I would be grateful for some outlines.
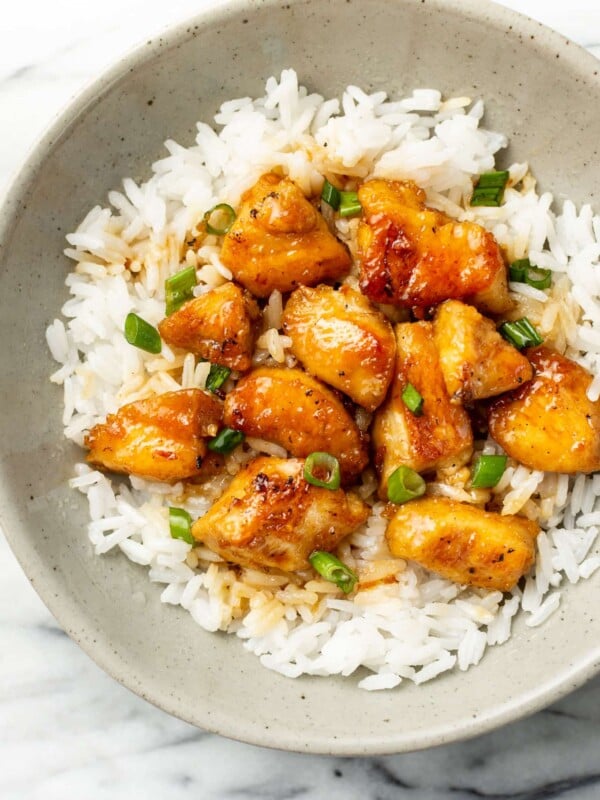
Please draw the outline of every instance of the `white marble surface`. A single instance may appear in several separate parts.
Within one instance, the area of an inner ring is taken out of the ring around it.
[[[422,753],[383,758],[341,759],[279,753],[212,736],[170,717],[128,692],[99,670],[61,630],[27,582],[0,533],[0,799],[5,800],[122,800],[133,798],[183,800],[211,800],[242,797],[258,800],[297,798],[312,800],[413,798],[420,800],[483,798],[523,800],[563,797],[573,800],[600,798],[600,679],[596,679],[552,708],[478,739]],[[0,17],[0,187],[8,179],[44,127],[78,89],[133,44],[204,6],[206,0],[106,0],[94,5],[78,0],[3,0]],[[505,4],[550,25],[600,55],[600,0],[506,0]]]

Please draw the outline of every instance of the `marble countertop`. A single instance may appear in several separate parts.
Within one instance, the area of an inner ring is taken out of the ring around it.
[[[418,800],[485,798],[523,800],[564,797],[573,800],[600,798],[600,679],[595,680],[547,710],[474,740],[420,753],[365,759],[348,759],[281,753],[234,742],[202,731],[169,716],[129,692],[103,673],[60,629],[22,573],[0,532],[0,799],[5,800],[123,800],[133,798],[181,800],[211,800],[242,797],[257,800],[300,798],[311,800],[414,798]],[[21,0],[3,5],[0,32],[0,186],[4,185],[45,126],[79,88],[135,43],[194,12],[211,0],[104,0],[93,8],[80,0]],[[600,3],[596,0],[572,0],[567,4],[550,0],[505,0],[504,4],[550,25],[600,56]]]

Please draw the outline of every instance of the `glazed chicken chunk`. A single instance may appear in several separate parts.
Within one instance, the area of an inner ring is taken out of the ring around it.
[[[395,328],[397,347],[395,374],[388,399],[375,414],[372,431],[372,437],[375,450],[375,462],[380,474],[380,497],[387,499],[387,482],[391,473],[400,466],[407,466],[419,472],[427,472],[438,469],[463,466],[471,457],[473,440],[469,418],[461,405],[451,403],[445,384],[434,339],[432,322],[400,323]],[[401,396],[410,383],[423,398],[422,414],[417,415],[408,408]]]
[[[521,517],[491,513],[474,506],[443,498],[426,497],[400,506],[389,523],[386,536],[390,550],[395,556],[412,560],[452,581],[482,588],[509,591],[530,568],[535,560],[535,538],[540,530],[535,522]]]
[[[301,285],[311,286],[327,280],[335,280],[348,272],[351,262],[348,251],[330,232],[324,219],[291,180],[269,173],[262,176],[256,184],[243,195],[237,218],[224,239],[221,252],[221,260],[232,272],[236,280],[258,297],[268,297],[273,290],[289,292]]]
[[[513,306],[508,292],[506,269],[499,247],[492,235],[479,225],[471,222],[459,222],[425,205],[425,192],[411,181],[401,182],[376,179],[365,182],[358,191],[365,219],[359,226],[358,235],[359,260],[361,268],[360,289],[374,302],[422,308],[436,305],[447,299],[465,299],[487,313],[502,314]]]
[[[162,338],[168,344],[185,349],[213,363],[228,367],[235,370],[244,371],[250,369],[260,313],[257,303],[248,293],[232,283],[225,284],[185,303],[182,307],[160,322],[158,326]]]
[[[328,452],[338,459],[343,477],[346,482],[358,475],[367,464],[368,458],[366,439],[342,403],[333,392],[311,376],[298,369],[272,368],[259,368],[246,375],[227,396],[225,401],[224,422],[226,426],[279,445],[287,450],[291,455],[304,458],[313,452]]]
[[[590,401],[586,395],[593,378],[589,372],[566,357],[544,346],[525,351],[535,371],[533,379],[521,388],[497,399],[492,403],[489,414],[489,433],[503,448],[508,455],[531,469],[562,473],[593,472],[600,470],[600,401]]]
[[[283,332],[293,340],[291,350],[308,372],[344,393],[368,411],[373,411],[383,402],[393,374],[395,351],[395,339],[391,324],[381,312],[377,311],[363,295],[347,286],[342,286],[338,291],[324,284],[315,288],[300,287],[292,294],[285,308],[283,319]]]
[[[223,403],[211,393],[196,389],[171,392],[125,405],[114,414],[108,415],[106,422],[95,426],[88,433],[84,444],[90,449],[87,459],[90,463],[100,468],[166,482],[194,478],[202,473],[203,460],[207,453],[206,437],[216,436],[223,412]]]
[[[195,522],[192,528],[193,536],[227,561],[255,568],[276,568],[290,572],[309,568],[308,556],[315,550],[332,551],[341,540],[366,521],[370,509],[355,494],[338,489],[334,491],[313,486],[303,478],[304,461],[299,459],[283,459],[272,457],[258,457],[240,471],[235,477],[229,487],[206,514]]]
[[[530,380],[533,374],[533,369],[528,359],[498,333],[493,322],[479,313],[474,307],[455,300],[448,300],[438,307],[434,321],[434,340],[439,354],[440,364],[448,392],[452,399],[467,403],[497,395],[516,388]]]

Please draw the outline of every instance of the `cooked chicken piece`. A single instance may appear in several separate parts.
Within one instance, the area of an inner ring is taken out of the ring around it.
[[[250,369],[260,313],[258,306],[252,297],[233,283],[229,282],[185,303],[181,308],[160,322],[158,326],[162,339],[169,344],[183,348],[211,362],[237,370],[244,371]]]
[[[352,492],[346,493],[341,489],[333,491],[311,485],[303,477],[304,461],[299,459],[284,459],[272,457],[258,457],[240,471],[227,489],[206,514],[195,522],[192,528],[193,536],[227,561],[255,568],[276,568],[290,572],[309,568],[308,556],[315,550],[333,551],[341,540],[365,522],[369,514],[369,508]]]
[[[381,312],[377,311],[363,295],[347,286],[336,290],[324,284],[313,289],[305,287],[296,290],[289,299],[283,315],[283,330],[292,340],[292,352],[302,363],[308,372],[346,394],[369,411],[375,410],[384,400],[393,372],[395,352],[395,339],[391,324]]]
[[[236,280],[258,297],[266,297],[274,290],[288,292],[303,284],[311,286],[326,280],[335,280],[348,272],[351,262],[348,251],[330,232],[324,219],[291,180],[269,173],[262,176],[256,184],[243,195],[237,218],[224,239],[221,252],[221,260],[232,272]]]
[[[358,246],[361,269],[360,289],[374,302],[395,304],[408,307],[430,307],[450,298],[461,298],[473,303],[483,311],[495,314],[503,313],[513,306],[508,293],[506,268],[498,245],[492,235],[479,225],[471,222],[459,222],[425,205],[425,193],[412,181],[400,182],[376,179],[363,183],[358,192],[365,219],[358,229]]]
[[[591,374],[573,361],[544,346],[524,351],[535,370],[534,378],[523,387],[497,399],[492,403],[489,413],[489,433],[503,448],[508,455],[531,469],[563,473],[588,473],[600,470],[600,401],[589,401],[586,392],[592,380]]]
[[[488,512],[474,506],[443,498],[426,497],[400,506],[389,523],[386,533],[388,544],[393,555],[412,560],[452,581],[488,589],[509,591],[530,568],[535,561],[535,539],[540,529],[536,523],[525,518]]]
[[[299,369],[273,368],[259,368],[241,379],[225,400],[224,422],[226,426],[280,445],[294,456],[305,457],[314,452],[328,452],[338,459],[345,482],[349,481],[361,472],[368,462],[367,444],[366,439],[342,403],[334,393],[318,381]]]
[[[433,324],[428,322],[400,323],[395,328],[397,345],[396,370],[390,393],[386,402],[375,414],[372,435],[375,451],[375,461],[380,477],[380,496],[387,500],[387,482],[391,473],[400,466],[407,466],[419,472],[427,472],[441,468],[460,467],[468,461],[472,453],[473,438],[468,416],[461,406],[451,403],[444,381],[433,337]],[[418,416],[409,410],[401,397],[409,382],[423,398],[422,414]]]
[[[106,422],[95,426],[88,433],[85,443],[90,450],[87,460],[95,466],[108,470],[130,474],[160,481],[172,482],[193,477],[201,473],[203,460],[207,452],[207,447],[204,437],[216,436],[223,412],[223,403],[211,393],[196,389],[189,389],[164,394],[125,405],[114,414],[108,415]]]
[[[434,340],[439,354],[440,364],[448,392],[452,400],[469,403],[473,401],[497,395],[516,388],[532,378],[533,369],[528,359],[498,333],[492,321],[481,315],[474,307],[455,300],[448,300],[438,307],[434,321]]]

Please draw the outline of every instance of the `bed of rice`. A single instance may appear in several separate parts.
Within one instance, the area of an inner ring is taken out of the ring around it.
[[[588,392],[592,400],[600,396],[600,220],[587,205],[578,211],[570,201],[557,210],[549,193],[539,196],[526,164],[514,164],[502,207],[468,209],[474,175],[494,168],[495,154],[507,144],[504,135],[480,128],[484,104],[465,97],[444,100],[438,91],[423,88],[398,101],[349,86],[341,99],[328,100],[299,86],[293,69],[267,81],[264,98],[226,101],[215,118],[216,130],[199,122],[195,142],[189,149],[167,140],[167,156],[152,166],[152,178],[140,186],[126,178],[121,191],[109,192],[110,207],[94,207],[69,239],[66,255],[77,263],[66,281],[71,297],[46,334],[51,353],[61,366],[50,379],[64,388],[64,435],[82,445],[85,431],[127,402],[172,390],[204,386],[209,365],[165,345],[159,357],[129,346],[122,335],[124,318],[132,310],[154,324],[164,317],[164,279],[188,264],[197,268],[199,294],[232,278],[219,260],[219,242],[214,236],[195,244],[195,227],[207,209],[222,201],[236,206],[243,191],[270,169],[289,175],[308,194],[318,194],[325,174],[343,174],[359,180],[369,176],[414,180],[427,190],[428,202],[457,218],[477,220],[493,232],[511,260],[528,256],[533,264],[553,270],[553,289],[546,293],[520,284],[510,285],[520,304],[519,317],[525,312],[548,341],[596,375]],[[234,632],[265,666],[288,676],[350,674],[363,665],[359,686],[369,690],[393,688],[406,679],[420,684],[451,668],[465,670],[479,661],[487,646],[507,641],[514,616],[521,608],[528,626],[540,625],[560,606],[562,585],[589,577],[600,565],[593,549],[600,525],[600,474],[574,477],[538,472],[510,463],[494,495],[503,513],[523,513],[542,524],[535,570],[510,595],[462,587],[389,555],[384,539],[385,521],[376,502],[367,525],[343,543],[338,555],[372,584],[348,600],[332,584],[310,575],[297,579],[227,566],[211,551],[169,537],[168,504],[185,506],[195,518],[203,514],[241,465],[259,451],[281,456],[281,448],[255,439],[228,458],[226,474],[212,480],[200,493],[134,478],[118,482],[80,463],[70,484],[88,497],[90,516],[88,536],[97,555],[119,550],[134,562],[148,567],[149,580],[164,585],[161,601],[182,606],[204,630]],[[275,291],[266,306],[255,362],[293,363],[287,339],[278,332],[282,297]],[[489,492],[470,492],[458,481],[431,484],[429,491],[480,504],[490,499]],[[352,246],[354,221],[339,220],[337,233]],[[373,497],[374,476],[367,472],[359,489],[364,498]],[[492,441],[479,444],[487,452],[499,451]]]

